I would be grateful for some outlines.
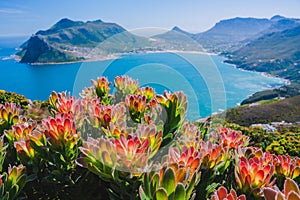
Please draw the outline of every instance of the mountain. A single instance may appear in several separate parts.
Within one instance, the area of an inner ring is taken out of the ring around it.
[[[237,64],[241,68],[249,70],[253,70],[262,72],[266,72],[274,75],[289,79],[294,82],[300,83],[300,23],[297,27],[278,32],[273,32],[262,36],[250,42],[246,45],[235,51],[230,53],[230,58],[229,63]]]
[[[194,34],[185,31],[176,26],[171,29],[171,30],[161,34],[153,36],[152,39],[154,40],[155,44],[155,45],[159,45],[161,49],[173,50],[188,51],[203,51],[203,49],[199,43],[193,39],[194,35]]]
[[[236,45],[240,42],[246,39],[250,38],[267,29],[272,25],[272,21],[267,19],[247,18],[243,18],[237,17],[237,18],[222,20],[213,27],[207,31],[194,35],[194,39],[204,46],[203,47],[211,51],[218,51],[223,50]]]
[[[133,35],[125,30],[124,28],[117,24],[113,23],[107,23],[100,20],[84,22],[78,21],[74,21],[65,18],[58,22],[49,29],[36,32],[33,36],[21,46],[21,51],[16,54],[21,57],[20,63],[37,63],[60,62],[65,62],[82,60],[87,59],[96,59],[102,56],[103,57],[108,54],[116,52],[119,53],[125,51],[127,52],[135,48],[139,48],[139,45],[146,46],[149,42],[147,39]]]

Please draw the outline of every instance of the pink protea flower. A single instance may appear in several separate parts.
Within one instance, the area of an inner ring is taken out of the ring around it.
[[[244,195],[237,196],[237,194],[235,190],[233,189],[231,189],[229,193],[228,193],[227,189],[223,186],[221,186],[217,191],[216,189],[212,195],[211,200],[246,200],[246,196]]]
[[[278,155],[276,160],[275,163],[275,173],[278,175],[283,175],[284,177],[288,177],[292,179],[293,179],[297,178],[300,174],[300,158],[298,157],[294,157],[296,158],[292,159],[288,156]]]
[[[118,157],[118,162],[120,167],[123,169],[127,170],[132,171],[135,173],[141,173],[147,165],[149,156],[150,156],[151,151],[149,147],[149,139],[142,140],[136,136],[129,135],[126,137],[122,134],[121,133],[120,138],[121,139],[116,139],[114,140],[114,144],[115,144]]]
[[[182,147],[186,146],[187,147],[192,147],[195,149],[200,149],[200,146],[202,141],[202,137],[201,132],[199,129],[199,127],[190,123],[185,123],[183,127],[180,132],[181,134],[180,133],[179,145]]]
[[[83,111],[83,107],[80,99],[76,99],[76,97],[75,96],[71,96],[69,92],[68,95],[66,92],[58,93],[57,93],[53,91],[49,98],[49,102],[51,109],[50,111],[53,116],[57,113],[62,113],[69,114],[80,115]]]
[[[157,152],[162,142],[162,131],[157,131],[156,126],[153,125],[139,124],[137,129],[135,133],[136,136],[142,140],[144,140],[148,139],[149,141],[149,146],[151,150],[150,158],[154,156]]]
[[[170,147],[169,149],[169,153],[167,158],[167,162],[170,163],[176,163],[180,166],[185,167],[190,173],[191,176],[194,172],[198,172],[199,168],[200,170],[201,160],[200,155],[198,151],[195,151],[194,147],[189,147],[183,146],[181,153],[180,150],[178,148]]]
[[[235,168],[235,176],[238,188],[244,192],[247,193],[251,193],[255,196],[261,196],[262,194],[262,189],[265,187],[274,185],[275,179],[273,181],[272,178],[274,174],[275,169],[272,163],[264,162],[264,157],[261,157],[255,156],[248,159],[247,158],[243,156],[237,160],[237,164]]]
[[[247,146],[248,144],[249,139],[248,137],[243,135],[240,131],[235,131],[228,128],[220,128],[218,132],[220,136],[219,139],[219,144],[221,144],[224,146],[226,146],[232,149],[239,147]]]
[[[115,137],[119,137],[120,133],[125,133],[126,121],[126,109],[124,104],[122,103],[118,103],[120,104],[112,105],[107,105],[99,104],[91,105],[90,108],[89,116],[88,118],[92,125],[97,128],[102,128],[107,129],[103,131],[106,135]]]
[[[67,146],[71,149],[75,146],[80,138],[80,133],[77,132],[75,122],[71,116],[66,114],[61,114],[54,117],[56,118],[50,117],[43,121],[44,129],[45,127],[44,133],[48,140],[51,144],[52,145],[56,147],[62,147]]]

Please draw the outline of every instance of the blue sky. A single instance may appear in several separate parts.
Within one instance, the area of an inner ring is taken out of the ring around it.
[[[185,0],[110,0],[34,0],[0,0],[0,36],[30,35],[40,29],[46,29],[62,18],[67,17],[74,20],[84,20],[82,21],[101,19],[104,21],[115,22],[127,29],[131,29],[149,27],[158,27],[170,29],[174,26],[178,26],[185,30],[192,32],[200,32],[211,28],[214,24],[220,20],[235,17],[252,17],[269,18],[276,14],[292,17],[300,18],[300,0]]]

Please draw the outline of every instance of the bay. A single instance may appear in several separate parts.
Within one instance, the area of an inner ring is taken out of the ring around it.
[[[126,55],[121,58],[112,60],[64,64],[35,65],[21,64],[16,61],[10,56],[16,52],[15,47],[19,46],[18,42],[7,42],[9,40],[0,40],[0,89],[15,92],[25,95],[28,99],[46,100],[52,91],[68,91],[77,96],[83,88],[91,85],[90,80],[95,79],[99,76],[106,76],[112,83],[115,76],[128,75],[135,79],[139,80],[140,86],[144,86],[148,85],[154,87],[157,93],[162,94],[165,90],[173,92],[178,91],[183,91],[187,95],[188,103],[188,120],[194,120],[218,112],[237,105],[248,96],[258,91],[283,85],[285,81],[281,79],[272,77],[268,77],[256,72],[242,71],[230,65],[223,63],[224,58],[214,55],[194,53],[182,53],[176,52],[133,54]],[[4,46],[3,41],[7,41]]]

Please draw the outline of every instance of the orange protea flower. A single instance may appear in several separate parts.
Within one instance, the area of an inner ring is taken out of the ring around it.
[[[93,126],[97,128],[101,128],[110,129],[110,125],[111,126],[115,127],[112,129],[119,128],[120,128],[120,131],[123,130],[126,125],[126,109],[123,103],[119,103],[121,104],[113,105],[105,105],[99,104],[91,105],[90,107],[89,118],[91,121]],[[113,132],[109,132],[105,131],[106,134],[109,135],[111,134],[111,136],[116,135],[114,136],[118,136],[120,135],[113,134]]]
[[[199,152],[197,151],[192,147],[185,147],[185,145],[182,149],[181,154],[180,151],[178,148],[170,147],[169,149],[169,153],[167,158],[167,162],[170,163],[176,163],[180,166],[182,166],[186,168],[190,173],[191,176],[194,172],[198,172],[198,171],[200,168],[201,160]]]
[[[297,178],[300,174],[300,158],[296,157],[293,159],[292,159],[288,156],[279,155],[278,154],[277,159],[275,162],[275,173],[278,175],[283,175],[284,177],[288,177],[292,179],[293,179]]]
[[[180,133],[179,145],[182,147],[184,146],[188,147],[192,147],[195,149],[199,149],[202,141],[201,131],[200,131],[198,126],[188,123],[186,123],[180,131],[181,135]]]
[[[5,134],[9,141],[12,143],[15,141],[20,141],[18,140],[24,139],[29,135],[31,134],[34,128],[36,128],[36,122],[32,121],[34,122],[24,122],[24,123],[12,126],[12,129],[5,131]]]
[[[133,172],[136,174],[142,173],[147,165],[149,156],[150,156],[151,150],[149,146],[149,139],[142,140],[136,136],[129,135],[126,137],[122,134],[121,133],[120,138],[121,139],[116,139],[114,140],[114,144],[115,144],[118,157],[118,165],[120,168],[129,172]]]
[[[35,156],[35,152],[31,145],[30,144],[30,140],[27,139],[26,142],[24,138],[23,138],[20,140],[15,142],[14,145],[16,149],[17,153],[19,157],[23,162],[27,162],[29,160],[33,160]]]
[[[261,157],[255,156],[248,159],[245,157],[241,157],[241,158],[237,160],[237,164],[235,168],[235,176],[238,188],[242,190],[243,192],[247,193],[247,192],[251,193],[255,196],[261,196],[262,188],[269,186],[271,186],[274,184],[275,180],[271,181],[275,169],[273,165],[266,162],[264,162],[264,157]]]
[[[45,127],[44,133],[50,143],[55,147],[63,147],[67,146],[71,149],[75,146],[80,138],[80,133],[77,132],[75,123],[73,119],[70,115],[65,114],[61,114],[56,116],[56,118],[50,117],[46,120],[43,121],[44,129]]]
[[[144,113],[145,113],[147,107],[146,98],[145,96],[137,95],[127,95],[125,99],[125,105],[128,107],[131,118],[134,122],[140,123],[142,118],[144,117]]]
[[[19,122],[20,107],[14,103],[5,103],[4,105],[0,104],[0,125],[6,124],[8,127],[5,128],[9,129],[11,125],[17,124],[18,120]],[[1,128],[0,130],[1,132]]]
[[[91,83],[94,85],[96,93],[99,98],[107,97],[109,95],[110,89],[110,84],[107,78],[105,77],[98,77],[96,81],[95,80],[91,80]]]
[[[157,152],[162,142],[162,131],[157,131],[156,127],[153,125],[147,125],[139,124],[137,130],[136,129],[135,135],[142,140],[144,140],[148,139],[149,141],[149,146],[151,150],[151,153],[150,158],[154,156]]]
[[[139,88],[136,93],[137,93],[137,95],[145,96],[148,104],[155,96],[155,92],[153,88],[151,87],[142,87],[144,88]]]
[[[51,108],[50,112],[54,117],[56,113],[62,113],[78,115],[83,111],[81,103],[81,100],[76,100],[76,98],[75,96],[71,96],[69,92],[67,96],[67,92],[57,93],[53,91],[49,98],[49,103]]]
[[[230,190],[230,193],[228,193],[227,189],[223,186],[222,186],[217,190],[215,190],[211,198],[211,200],[246,200],[246,196],[244,195],[237,196],[237,194],[235,190],[233,189]]]
[[[221,145],[214,144],[209,141],[210,142],[202,142],[200,148],[199,153],[200,151],[202,162],[202,166],[205,168],[212,169],[216,167],[218,170],[219,168],[220,170],[221,166],[226,166],[226,163],[230,161],[229,160],[230,155],[228,151],[228,148]]]
[[[138,81],[136,80],[134,80],[127,76],[117,76],[114,81],[114,85],[116,89],[115,98],[115,99],[117,102],[121,102],[125,100],[125,97],[129,94],[135,94],[139,87],[138,86]]]
[[[128,94],[133,94],[137,91],[138,87],[138,81],[131,78],[127,76],[117,76],[114,80],[115,86],[117,90],[123,91]]]
[[[220,128],[218,132],[220,136],[219,139],[219,144],[221,144],[230,148],[234,148],[246,146],[248,145],[249,138],[248,137],[243,135],[242,132],[238,131],[236,131],[226,128]]]

